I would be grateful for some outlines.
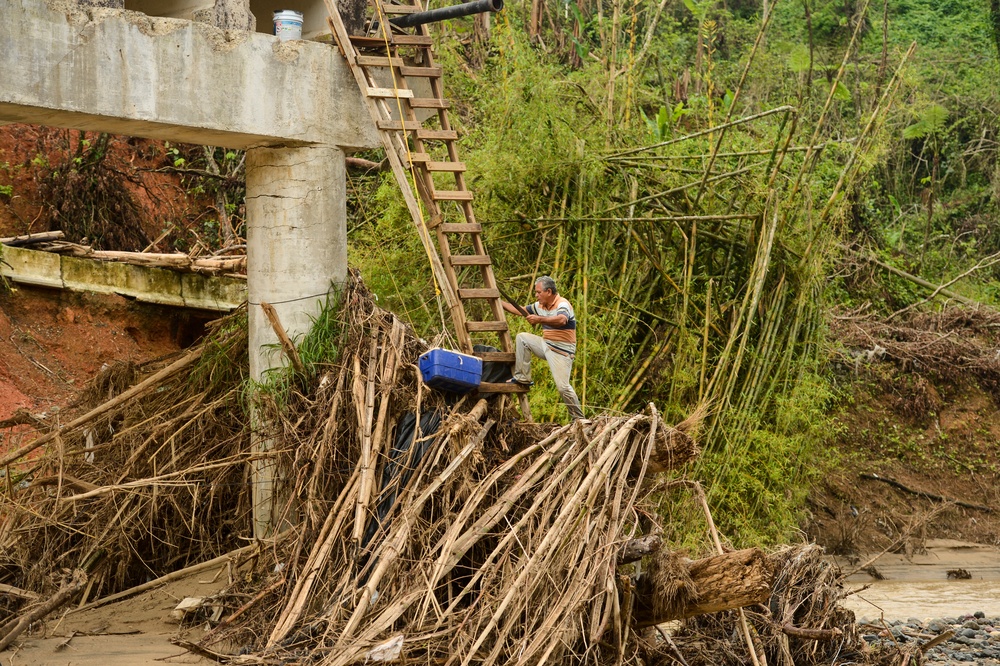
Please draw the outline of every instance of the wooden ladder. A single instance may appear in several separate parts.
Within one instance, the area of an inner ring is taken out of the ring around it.
[[[358,84],[384,146],[388,160],[429,259],[438,289],[449,307],[461,351],[478,356],[485,361],[514,362],[514,349],[491,262],[482,240],[482,226],[475,218],[472,193],[465,184],[466,165],[458,159],[458,135],[449,122],[450,102],[443,97],[442,69],[434,63],[431,37],[425,24],[405,30],[390,24],[392,17],[423,11],[419,0],[409,4],[392,4],[378,0],[371,0],[373,36],[349,35],[335,0],[325,0],[332,33]],[[485,384],[480,384],[480,393],[517,393],[524,418],[531,420],[525,386],[514,384]],[[473,334],[497,334],[500,352],[474,352]],[[467,316],[465,303],[477,301],[482,304],[474,309],[482,317],[471,321]],[[414,88],[430,89],[430,96],[419,97],[409,82],[420,79],[428,83]],[[426,208],[426,217],[417,200],[418,195]]]

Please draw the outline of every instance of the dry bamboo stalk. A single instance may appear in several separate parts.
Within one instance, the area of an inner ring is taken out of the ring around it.
[[[285,638],[301,617],[313,587],[319,575],[325,566],[334,547],[341,538],[341,527],[346,521],[346,513],[344,509],[349,502],[359,478],[359,471],[356,467],[354,473],[328,514],[327,519],[318,537],[292,592],[289,596],[285,608],[276,622],[265,647],[271,647]]]
[[[476,541],[496,524],[528,489],[532,485],[531,481],[538,479],[548,471],[552,463],[550,452],[539,457],[528,470],[521,474],[521,483],[513,484],[471,527],[465,528],[466,522],[475,512],[483,500],[501,477],[519,464],[525,458],[542,449],[536,445],[520,452],[493,471],[489,477],[478,483],[471,497],[467,500],[459,514],[453,518],[448,530],[433,550],[441,553],[435,565],[435,569],[428,582],[429,594],[447,572],[453,567]]]
[[[197,272],[209,274],[242,271],[246,271],[246,256],[242,255],[223,257],[194,257],[181,253],[160,253],[94,250],[91,246],[77,244],[56,239],[45,243],[40,249],[51,252],[100,261],[114,262],[147,267]]]
[[[24,590],[7,584],[0,584],[0,593],[30,601],[37,601],[41,596],[28,590]]]
[[[136,461],[146,457],[152,460],[156,460],[160,452],[169,446],[173,450],[177,439],[182,437],[187,430],[198,425],[200,419],[220,406],[229,402],[234,392],[230,391],[207,405],[202,406],[204,395],[200,396],[183,414],[162,424],[134,451],[129,460],[122,468],[122,472],[119,478],[119,484],[132,473],[132,466]],[[152,454],[145,453],[146,447],[169,430],[170,434]],[[179,426],[177,422],[183,422]]]
[[[709,507],[707,501],[704,491],[699,482],[695,481],[689,484],[693,489],[706,517],[707,524],[718,554],[722,555],[725,553]],[[750,633],[745,614],[742,608],[739,608],[741,630],[751,656],[754,666],[762,666],[766,666],[766,662],[762,665],[761,661],[758,657],[757,649]]]
[[[300,356],[294,344],[287,334],[274,307],[270,304],[266,302],[261,302],[260,306],[269,322],[279,341],[285,353],[296,372],[304,375],[306,371]]]
[[[63,473],[57,476],[48,476],[36,478],[28,487],[38,487],[62,484],[63,487],[74,489],[79,492],[85,492],[94,490],[100,487],[90,483],[76,478],[67,474]]]
[[[453,459],[450,463],[407,508],[406,512],[397,519],[393,530],[382,549],[382,556],[364,588],[354,612],[341,632],[336,644],[339,647],[344,645],[346,639],[350,639],[358,627],[371,602],[373,595],[386,572],[402,552],[402,546],[409,534],[411,528],[418,518],[425,504],[430,498],[455,472],[477,448],[474,441],[468,444]],[[439,450],[446,449],[450,435],[441,439]]]
[[[314,457],[314,463],[308,486],[308,498],[310,508],[321,493],[317,490],[322,472],[325,468],[325,464],[331,448],[335,431],[335,427],[339,422],[338,418],[340,414],[339,408],[342,400],[342,394],[346,379],[346,363],[340,369],[330,410],[321,431],[318,453]]]
[[[466,552],[506,516],[506,512],[524,495],[544,479],[559,452],[565,448],[564,459],[576,450],[570,447],[566,448],[567,440],[563,438],[549,449],[534,464],[533,471],[525,472],[517,484],[509,488],[501,499],[491,506],[475,524],[463,532],[461,539],[456,541],[446,550],[442,547],[442,559],[445,553]],[[519,532],[544,509],[544,503],[565,481],[568,475],[587,454],[589,448],[584,451],[557,477],[549,479],[546,485],[534,495],[532,504],[515,524],[508,528],[503,538],[492,550],[477,571],[469,580],[464,587],[450,602],[444,614],[447,618],[459,604],[489,572],[494,562],[518,537]],[[439,575],[439,579],[459,561],[453,557],[444,565],[447,569]],[[439,620],[434,629],[439,629],[441,625]],[[541,521],[547,523],[549,519],[545,518]]]
[[[542,661],[556,649],[562,640],[561,632],[557,631],[563,617],[569,622],[568,610],[577,607],[594,594],[599,586],[597,579],[603,579],[605,592],[603,619],[596,619],[600,611],[592,614],[596,625],[592,626],[592,635],[601,635],[613,616],[620,618],[620,606],[616,612],[617,592],[614,577],[613,547],[609,544],[592,545],[592,538],[609,532],[618,533],[621,527],[614,520],[616,502],[620,502],[627,474],[618,475],[614,499],[609,498],[606,485],[611,467],[628,469],[637,450],[637,443],[633,442],[625,453],[619,447],[617,455],[610,457],[611,465],[603,466],[596,462],[584,480],[595,479],[582,505],[587,507],[587,526],[581,526],[578,521],[571,521],[564,524],[559,542],[565,544],[576,543],[576,551],[567,559],[560,559],[560,549],[553,550],[545,559],[545,571],[562,570],[569,572],[563,593],[548,606],[543,623],[530,631],[534,641],[518,650],[520,660],[531,662],[534,654],[548,641]],[[516,627],[516,618],[520,613],[508,613],[507,627],[498,635],[497,644],[504,642],[508,633]],[[540,574],[527,588],[539,590],[549,576]],[[582,558],[584,552],[605,554],[605,558],[598,560],[592,557]],[[620,642],[622,630],[620,622],[615,622],[615,632]],[[598,496],[603,493],[605,499],[598,503]],[[547,533],[559,528],[554,523]],[[609,523],[615,525],[610,531],[606,527]],[[612,594],[606,593],[610,582]]]
[[[379,410],[371,440],[373,450],[383,450],[383,441],[386,435],[386,427],[390,404],[391,404],[399,367],[400,353],[403,343],[405,328],[400,320],[393,315],[388,348],[384,353],[385,360],[379,388],[380,398]],[[387,442],[391,448],[391,442]]]
[[[502,600],[497,606],[485,629],[481,632],[462,662],[462,666],[468,666],[473,657],[489,636],[498,626],[499,621],[514,598],[515,593],[526,582],[529,575],[533,573],[539,561],[544,558],[557,543],[556,537],[579,506],[584,495],[589,493],[591,485],[596,482],[604,467],[613,461],[613,456],[621,442],[628,434],[642,415],[632,417],[616,434],[596,462],[576,491],[565,503],[556,519],[536,550],[528,560]],[[544,575],[543,571],[536,575]]]
[[[243,464],[264,457],[268,457],[268,454],[242,454],[219,462],[195,466],[182,470],[120,484],[99,487],[84,493],[57,498],[61,502],[79,501],[121,490],[127,490],[145,487],[170,486],[185,486],[199,483],[191,480],[166,483],[168,480],[206,471]]]
[[[163,380],[179,372],[193,363],[201,357],[202,349],[193,351],[121,394],[97,407],[89,412],[17,449],[0,459],[0,467],[6,466],[54,439],[144,393]]]
[[[372,434],[376,379],[377,371],[375,365],[377,345],[381,332],[372,335],[367,369],[368,379],[364,391],[364,403],[355,403],[360,411],[363,404],[363,413],[358,414],[361,427],[361,440],[362,444],[360,464],[361,470],[361,480],[355,508],[355,518],[353,536],[355,548],[359,550],[367,521],[368,508],[371,499],[375,475],[375,461],[372,438]],[[355,387],[358,388],[360,380],[359,358],[355,356]]]
[[[366,625],[364,632],[350,645],[332,652],[329,658],[321,662],[324,666],[345,666],[367,660],[362,658],[363,653],[375,644],[375,639],[384,631],[392,626],[403,614],[423,593],[419,590],[412,590],[405,594],[399,599]]]
[[[831,641],[843,637],[843,631],[839,628],[824,629],[818,628],[806,628],[796,627],[788,623],[784,623],[781,628],[782,633],[791,636],[808,640],[816,640]]]
[[[29,245],[36,243],[60,240],[64,238],[64,233],[61,229],[55,231],[43,232],[32,234],[0,238],[0,244],[13,247]]]
[[[779,107],[741,118],[734,121],[695,132],[684,136],[635,149],[626,150],[603,157],[604,160],[631,155],[678,143],[733,127],[775,114],[796,110],[792,106],[784,105]]]

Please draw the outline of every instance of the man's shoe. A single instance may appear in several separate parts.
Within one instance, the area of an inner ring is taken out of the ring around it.
[[[528,382],[524,382],[511,378],[505,383],[512,384],[516,384],[522,386],[528,387],[533,386],[533,382],[529,381]]]

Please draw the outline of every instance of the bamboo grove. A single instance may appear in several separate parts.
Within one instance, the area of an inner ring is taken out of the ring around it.
[[[623,413],[653,401],[675,420],[702,406],[709,413],[701,436],[706,452],[694,473],[705,481],[731,538],[760,542],[778,538],[794,527],[793,506],[820,439],[827,390],[821,378],[825,280],[857,185],[864,180],[884,145],[885,125],[897,102],[914,45],[859,64],[859,45],[872,20],[867,1],[855,6],[836,58],[814,51],[816,77],[811,71],[775,88],[776,57],[768,45],[776,4],[741,21],[721,8],[665,9],[666,2],[643,9],[629,2],[597,3],[589,22],[567,10],[569,23],[591,25],[590,51],[559,52],[553,31],[572,43],[557,21],[530,22],[554,8],[514,4],[494,22],[489,54],[480,70],[468,67],[466,50],[446,46],[457,36],[444,29],[443,58],[457,70],[451,95],[465,101],[466,156],[490,252],[505,290],[529,300],[535,276],[552,274],[577,311],[581,341],[573,379],[589,413]],[[399,240],[409,223],[393,198],[392,183],[356,176],[352,184],[359,195],[352,241],[354,260],[385,304],[428,332],[442,327],[427,270],[420,265],[414,242]],[[689,10],[698,23],[695,59],[658,99],[648,80],[662,77],[666,49],[656,36],[672,17]],[[532,407],[542,419],[561,419],[563,410],[545,372],[538,372]],[[880,86],[844,95],[859,66],[869,67]],[[727,60],[721,59],[720,13],[731,21]]]

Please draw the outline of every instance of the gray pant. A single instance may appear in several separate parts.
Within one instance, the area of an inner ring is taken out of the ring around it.
[[[516,359],[513,376],[516,381],[526,383],[530,382],[531,372],[530,364],[532,355],[545,359],[549,365],[555,385],[571,417],[575,419],[580,419],[584,417],[578,397],[570,382],[573,359],[551,350],[540,336],[527,333],[518,333],[516,337]]]

